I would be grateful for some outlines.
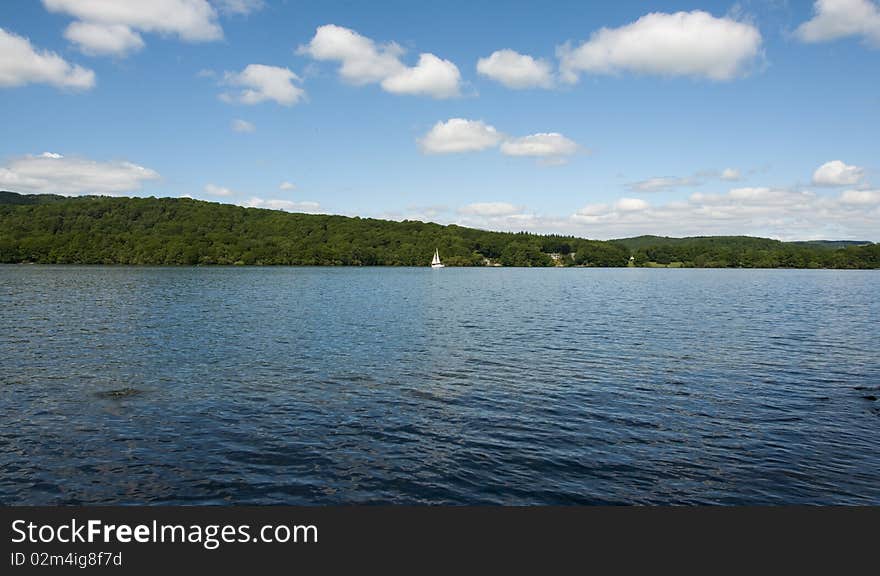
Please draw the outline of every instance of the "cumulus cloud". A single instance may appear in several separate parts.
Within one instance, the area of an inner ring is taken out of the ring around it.
[[[502,143],[501,148],[502,153],[509,156],[524,156],[555,160],[559,162],[564,161],[564,157],[575,154],[579,148],[574,141],[558,133],[538,133],[532,135],[509,139]]]
[[[255,132],[256,128],[254,124],[250,122],[240,119],[235,119],[231,122],[230,126],[233,131],[241,133],[250,133]]]
[[[112,55],[122,57],[142,47],[144,43],[138,32],[174,35],[184,41],[193,42],[213,41],[223,38],[223,32],[217,21],[217,13],[206,0],[154,0],[147,2],[108,0],[43,0],[43,4],[50,12],[66,14],[77,19],[66,29],[65,36],[86,53],[98,55]]]
[[[528,55],[524,55],[510,49],[504,49],[493,52],[490,56],[478,59],[477,68],[478,73],[499,82],[509,88],[515,89],[536,88],[549,88],[553,86],[553,77],[550,64],[545,61],[536,59]]]
[[[727,181],[737,181],[741,179],[741,174],[739,170],[731,168],[726,168],[721,172],[720,179]]]
[[[449,98],[460,94],[460,73],[455,64],[429,53],[421,54],[417,65],[409,68],[400,60],[405,51],[396,43],[379,44],[351,29],[329,24],[317,28],[315,35],[309,43],[298,48],[298,52],[320,61],[334,61],[340,63],[339,74],[344,81],[356,85],[379,83],[384,90],[392,93],[428,95],[437,98]]]
[[[299,77],[293,72],[287,68],[258,64],[250,64],[241,72],[237,73],[227,72],[224,76],[224,84],[243,88],[238,93],[225,92],[219,97],[227,102],[236,102],[249,105],[256,104],[270,100],[285,106],[291,106],[297,103],[305,97],[305,91],[294,83],[300,81]]]
[[[143,183],[160,177],[156,171],[125,161],[102,162],[80,157],[66,157],[56,153],[46,152],[37,156],[30,155],[16,158],[4,165],[0,166],[0,189],[28,193],[51,193],[65,195],[93,194],[100,195],[113,195],[140,189]]]
[[[209,183],[204,186],[204,191],[208,194],[214,196],[225,197],[229,197],[235,195],[235,192],[230,189],[225,187],[219,186]]]
[[[49,84],[58,87],[79,90],[92,88],[95,83],[95,75],[93,71],[68,62],[54,52],[34,48],[28,39],[0,28],[0,87],[16,87],[34,83]]]
[[[78,45],[81,51],[89,55],[106,55],[125,56],[132,52],[139,51],[144,47],[144,43],[140,35],[127,26],[116,24],[104,24],[77,21],[70,24],[64,32],[65,38]]]
[[[380,85],[385,91],[396,94],[428,95],[437,98],[450,98],[460,95],[460,74],[458,68],[450,61],[441,59],[429,53],[420,54],[418,64],[414,67],[406,68],[395,74],[384,79]]]
[[[443,154],[480,151],[497,146],[503,140],[503,135],[492,126],[478,120],[470,120],[459,118],[452,118],[445,122],[437,122],[427,134],[418,141],[423,152],[427,154]]]
[[[398,60],[404,51],[400,46],[393,42],[385,45],[377,45],[370,39],[350,29],[330,24],[318,27],[312,40],[307,44],[299,47],[298,52],[320,61],[336,61],[340,63],[339,74],[345,81],[358,85],[379,82],[400,72],[405,66]]]
[[[473,203],[463,207],[458,210],[459,214],[467,215],[488,216],[508,216],[522,212],[522,208],[506,202],[484,202],[482,203]]]
[[[718,81],[730,80],[744,74],[748,66],[760,54],[762,38],[756,26],[727,17],[717,18],[706,12],[696,10],[691,12],[663,13],[650,13],[627,25],[617,28],[603,28],[593,34],[589,40],[574,48],[568,44],[557,48],[562,78],[568,82],[576,82],[581,72],[600,74],[612,74],[623,72],[669,76],[683,76],[702,77]]]
[[[258,197],[252,197],[240,205],[247,207],[263,208],[293,212],[314,213],[319,213],[321,209],[319,202],[309,201],[296,202],[282,199],[265,199]]]
[[[813,184],[820,186],[843,186],[859,184],[862,181],[864,174],[863,168],[856,166],[848,165],[839,160],[833,160],[822,165],[815,170],[812,178]]]
[[[553,165],[565,163],[567,157],[576,153],[580,149],[577,143],[559,133],[539,133],[521,137],[507,137],[492,126],[480,120],[471,120],[459,118],[452,118],[444,122],[437,122],[428,133],[417,141],[424,154],[448,154],[480,151],[500,146],[503,154],[510,156],[537,158],[541,164]]]
[[[866,42],[880,48],[880,8],[870,0],[817,0],[814,4],[814,15],[812,19],[800,25],[796,31],[796,36],[802,41],[808,43],[824,42],[846,37],[861,37]]]
[[[284,181],[279,185],[279,189],[285,191],[291,191],[296,189],[296,185],[290,182],[286,181]]]

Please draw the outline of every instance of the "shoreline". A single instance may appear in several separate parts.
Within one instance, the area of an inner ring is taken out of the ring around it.
[[[196,268],[217,269],[321,268],[332,269],[377,269],[381,268],[398,269],[419,269],[432,270],[431,266],[391,265],[381,264],[377,265],[323,264],[172,264],[88,263],[52,263],[30,262],[0,262],[0,267],[22,267],[31,266],[54,267],[84,267],[129,268],[159,268],[192,269]],[[444,269],[472,270],[476,269],[555,270],[581,269],[612,270],[636,269],[643,270],[759,270],[820,271],[878,271],[880,267],[867,268],[797,267],[710,267],[657,265],[653,266],[585,266],[581,265],[565,266],[505,266],[501,265],[485,266],[466,266],[446,265]]]

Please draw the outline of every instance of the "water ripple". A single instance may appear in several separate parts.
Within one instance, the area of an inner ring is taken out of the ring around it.
[[[441,504],[880,504],[880,369],[874,344],[880,334],[880,274],[868,271],[513,269],[476,270],[260,268],[163,268],[0,266],[0,504],[279,504],[386,503]]]

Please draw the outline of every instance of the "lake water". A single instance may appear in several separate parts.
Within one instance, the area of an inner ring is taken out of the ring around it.
[[[648,503],[739,504],[821,503],[880,504],[880,402],[870,398],[880,395],[880,273],[873,271],[606,269],[173,268],[0,266],[0,504],[314,504],[349,503],[550,504]]]

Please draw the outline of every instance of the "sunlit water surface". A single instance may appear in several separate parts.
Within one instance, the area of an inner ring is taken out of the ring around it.
[[[629,503],[817,503],[880,504],[880,401],[880,361],[880,272],[864,271],[587,269],[173,268],[0,266],[0,504],[312,504],[347,503],[558,504]]]

